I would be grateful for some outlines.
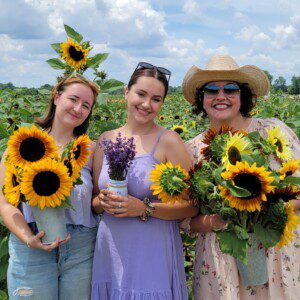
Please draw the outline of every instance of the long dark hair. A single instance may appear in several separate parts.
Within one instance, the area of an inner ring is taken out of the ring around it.
[[[45,130],[51,131],[56,110],[56,106],[54,102],[57,96],[61,94],[65,91],[66,87],[76,83],[82,84],[88,87],[92,90],[94,96],[93,107],[96,101],[99,92],[99,88],[97,84],[81,76],[76,75],[72,75],[72,76],[65,78],[55,85],[51,93],[50,105],[47,113],[45,117],[36,119],[35,122]],[[88,116],[82,124],[74,128],[73,133],[76,137],[86,133],[89,125],[89,121],[92,113],[92,108]]]

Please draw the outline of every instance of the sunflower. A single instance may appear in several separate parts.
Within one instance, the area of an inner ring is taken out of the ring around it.
[[[274,178],[270,176],[271,172],[266,171],[264,166],[260,167],[257,167],[255,162],[251,167],[247,162],[237,162],[236,165],[230,165],[229,170],[222,173],[222,177],[226,180],[230,180],[233,185],[247,190],[252,194],[246,197],[237,197],[231,194],[230,190],[227,187],[219,186],[220,191],[220,195],[228,201],[230,206],[239,210],[246,210],[252,212],[256,210],[261,211],[261,204],[263,201],[267,201],[266,195],[275,189],[275,187],[270,185],[274,180]]]
[[[86,135],[80,135],[74,142],[72,147],[70,151],[72,160],[78,167],[80,169],[85,166],[89,158],[91,151],[89,150],[91,141],[89,137]]]
[[[31,206],[39,206],[42,210],[45,206],[48,207],[56,207],[60,206],[62,202],[69,196],[73,185],[72,179],[68,175],[68,170],[66,166],[61,162],[57,161],[53,159],[47,159],[43,161],[34,164],[33,163],[31,167],[26,169],[22,175],[21,191],[25,196]]]
[[[300,168],[300,163],[298,159],[294,159],[287,161],[282,164],[282,168],[279,171],[281,175],[280,178],[283,181],[286,176],[290,176],[296,173]]]
[[[250,150],[248,149],[250,144],[245,138],[242,133],[235,133],[233,136],[231,132],[229,132],[229,136],[230,136],[226,143],[224,154],[222,158],[222,162],[227,170],[228,170],[229,166],[231,165],[235,165],[237,161],[241,161],[242,155],[245,154],[249,154]]]
[[[150,186],[150,190],[153,190],[153,195],[158,195],[158,198],[163,202],[168,202],[175,203],[176,201],[181,202],[182,200],[182,194],[186,190],[187,186],[185,182],[188,178],[188,173],[178,165],[174,167],[170,161],[166,163],[157,164],[155,169],[151,171],[149,179],[155,183]]]
[[[8,142],[8,155],[11,163],[21,168],[25,166],[42,160],[47,158],[54,157],[58,157],[58,149],[52,137],[46,132],[39,130],[36,126],[32,125],[31,128],[25,127],[20,127],[10,138]]]
[[[8,202],[17,207],[19,203],[21,194],[20,189],[20,182],[19,173],[16,167],[15,166],[8,163],[5,163],[6,170],[5,172],[4,187],[3,192]]]
[[[170,129],[176,132],[180,135],[186,132],[187,132],[187,128],[184,126],[179,125],[175,125]]]
[[[290,240],[291,241],[295,235],[293,232],[293,230],[297,228],[299,223],[300,218],[296,215],[294,211],[293,205],[291,202],[287,202],[285,206],[286,220],[285,226],[279,242],[278,245],[277,245],[279,249],[284,246],[287,246]]]
[[[229,132],[230,132],[234,133],[230,127],[226,126],[221,126],[220,130],[214,129],[208,129],[203,138],[203,143],[207,145],[208,146],[201,148],[201,152],[205,160],[209,160],[211,159],[218,163],[219,163],[223,154],[223,148],[219,146],[220,143],[225,145],[225,143],[229,136]]]
[[[287,160],[291,158],[291,151],[287,140],[286,137],[281,131],[279,126],[268,129],[270,130],[266,129],[268,135],[267,139],[270,143],[271,145],[275,146],[276,150],[276,154],[279,158],[283,160]]]
[[[277,203],[281,200],[280,199],[284,201],[285,202],[287,202],[291,200],[296,199],[299,197],[300,193],[300,191],[297,186],[293,185],[289,186],[284,187],[286,188],[277,188],[273,191],[267,195],[267,199],[268,204],[272,204]]]
[[[87,56],[90,50],[90,48],[84,49],[82,45],[79,43],[75,42],[72,38],[68,38],[65,42],[60,44],[61,54],[61,58],[65,60],[68,65],[74,67],[75,70],[78,71],[78,69],[82,69],[84,68],[86,64],[88,59]]]
[[[165,116],[164,115],[160,115],[159,118],[159,120],[164,121],[165,121]]]
[[[77,164],[73,160],[66,157],[63,161],[63,164],[67,167],[68,171],[68,174],[70,178],[71,178],[73,182],[76,182],[79,177],[80,177],[81,173],[80,174],[80,169]]]

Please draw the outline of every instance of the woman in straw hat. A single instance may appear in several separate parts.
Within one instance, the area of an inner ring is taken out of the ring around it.
[[[239,278],[235,260],[232,256],[225,254],[220,251],[214,230],[222,229],[227,224],[217,215],[199,215],[192,219],[188,219],[183,222],[183,227],[193,233],[199,233],[197,243],[194,269],[193,288],[195,299],[215,300],[222,299],[299,299],[300,275],[300,230],[298,229],[297,236],[290,245],[279,250],[275,248],[270,249],[268,259],[268,269],[269,281],[266,285],[244,287]],[[204,70],[194,66],[189,69],[183,81],[183,94],[188,101],[195,106],[195,114],[202,112],[209,118],[211,128],[220,129],[222,125],[226,125],[235,130],[244,130],[248,132],[259,131],[263,137],[266,133],[265,129],[271,126],[278,126],[285,135],[289,143],[293,157],[300,158],[300,143],[293,131],[282,122],[274,118],[266,119],[250,118],[250,112],[255,104],[255,99],[268,94],[270,85],[267,77],[264,72],[257,67],[250,65],[239,67],[235,61],[228,55],[216,55],[208,63]],[[202,158],[201,149],[206,146],[202,140],[204,135],[200,134],[193,139],[187,142],[187,147],[195,163],[199,162]],[[299,210],[300,200],[293,200],[294,207]],[[273,158],[271,164],[276,168],[277,161]]]

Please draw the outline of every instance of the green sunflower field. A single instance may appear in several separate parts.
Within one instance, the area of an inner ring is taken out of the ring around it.
[[[50,89],[31,89],[23,88],[11,89],[7,88],[0,91],[0,151],[1,157],[6,147],[7,140],[14,130],[21,126],[32,124],[35,118],[47,109],[48,102],[50,98]],[[172,93],[168,95],[157,119],[157,123],[164,127],[178,132],[184,141],[187,141],[205,130],[208,126],[208,121],[200,116],[196,116],[192,114],[193,109],[180,93]],[[269,97],[260,99],[252,113],[252,117],[266,118],[275,117],[283,121],[294,130],[300,138],[300,102],[298,96],[291,96],[280,93],[272,93]],[[100,95],[97,103],[94,109],[90,125],[89,134],[92,139],[96,140],[100,133],[123,125],[126,119],[126,104],[123,95],[113,95],[107,96]],[[6,278],[6,273],[8,261],[8,231],[1,222],[0,227],[0,299],[7,299]],[[183,234],[186,273],[189,286],[191,286],[192,269],[194,253],[194,244],[195,240]]]

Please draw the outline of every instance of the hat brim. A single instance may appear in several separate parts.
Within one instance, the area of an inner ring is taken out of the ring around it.
[[[196,90],[209,82],[226,80],[227,81],[234,81],[240,83],[247,83],[249,86],[252,92],[256,97],[260,97],[265,95],[269,93],[270,85],[269,80],[267,76],[262,70],[255,66],[251,65],[245,65],[245,66],[232,70],[204,70],[199,68],[195,66],[191,67],[186,74],[183,80],[182,87],[182,91],[185,98],[192,104],[194,104],[196,100]]]

